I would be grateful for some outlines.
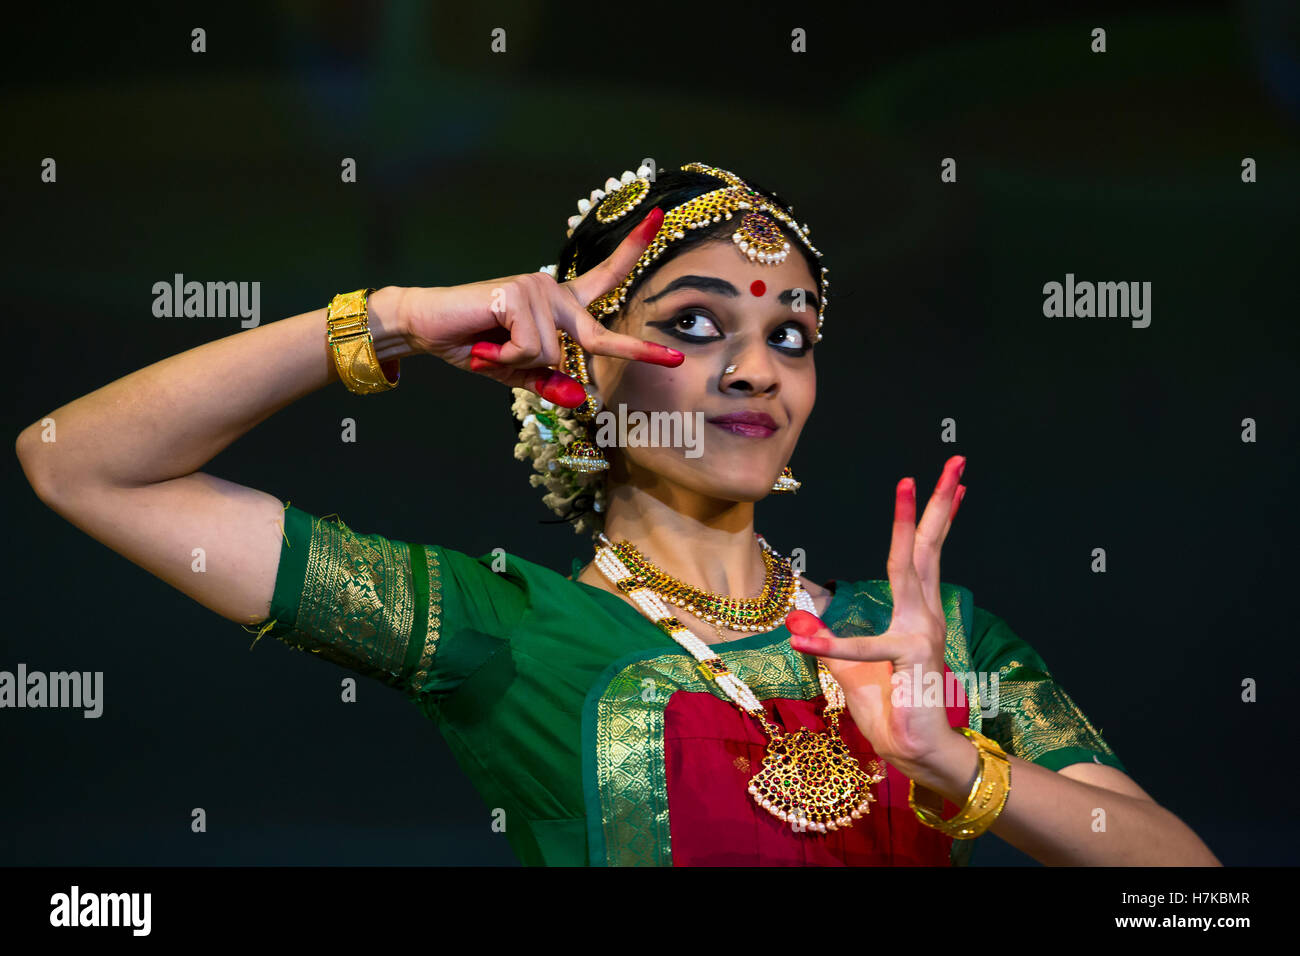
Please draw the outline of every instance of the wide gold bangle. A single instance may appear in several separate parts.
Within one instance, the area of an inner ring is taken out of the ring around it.
[[[1008,756],[996,741],[967,727],[958,727],[959,731],[969,738],[980,754],[980,766],[965,805],[956,815],[945,821],[938,815],[942,805],[933,808],[917,803],[915,780],[911,781],[909,789],[909,803],[920,822],[957,839],[972,839],[984,833],[1002,812],[1010,792],[1010,765]]]
[[[396,387],[400,378],[400,359],[394,380],[388,379],[377,357],[368,324],[368,295],[377,290],[368,288],[335,295],[327,308],[327,345],[332,355],[341,380],[350,391],[364,395],[391,390]]]

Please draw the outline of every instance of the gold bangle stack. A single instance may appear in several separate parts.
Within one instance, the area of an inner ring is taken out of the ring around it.
[[[942,805],[932,808],[916,802],[916,783],[912,780],[909,789],[909,805],[915,812],[920,822],[956,839],[973,839],[985,832],[1002,812],[1010,792],[1010,763],[1006,753],[996,741],[967,727],[958,727],[959,731],[971,740],[980,755],[980,766],[965,805],[955,816],[945,821],[939,815]]]
[[[389,380],[378,359],[368,324],[368,295],[376,291],[373,287],[335,295],[327,309],[327,345],[332,355],[341,380],[350,391],[364,395],[391,390],[397,386],[400,375],[400,359],[394,380]]]

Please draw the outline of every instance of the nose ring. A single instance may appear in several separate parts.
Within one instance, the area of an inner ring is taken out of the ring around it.
[[[737,366],[733,364],[727,367],[724,371],[724,375],[729,374],[735,371]]]

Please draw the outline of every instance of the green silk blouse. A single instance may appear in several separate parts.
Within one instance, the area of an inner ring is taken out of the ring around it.
[[[270,615],[256,630],[400,691],[437,725],[455,758],[491,810],[504,810],[508,842],[525,865],[671,865],[662,754],[662,704],[676,690],[723,692],[704,679],[693,658],[624,598],[572,579],[584,563],[575,559],[570,577],[504,551],[473,556],[445,547],[357,533],[336,517],[320,519],[289,504]],[[971,727],[997,740],[1008,752],[1053,770],[1081,761],[1125,768],[1111,748],[1052,676],[1042,658],[999,617],[974,605],[970,590],[944,582],[941,589],[949,629],[944,662],[966,687]],[[810,700],[820,694],[814,658],[792,650],[785,626],[719,645],[719,656],[763,698],[786,697]],[[834,581],[834,595],[822,618],[837,635],[881,633],[889,626],[892,597],[887,580]],[[998,674],[997,716],[983,716],[975,673]],[[975,841],[954,841],[952,863],[967,863]]]

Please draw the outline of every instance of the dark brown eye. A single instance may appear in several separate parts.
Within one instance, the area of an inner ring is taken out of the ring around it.
[[[779,328],[773,332],[774,344],[787,343],[782,345],[782,349],[800,355],[805,354],[810,346],[807,338],[807,334],[803,327],[797,323],[790,323]]]
[[[697,338],[717,338],[721,335],[708,335],[702,333],[710,327],[716,332],[718,332],[717,326],[712,317],[702,311],[690,310],[678,314],[673,320],[673,330]],[[696,321],[701,319],[705,322]]]

